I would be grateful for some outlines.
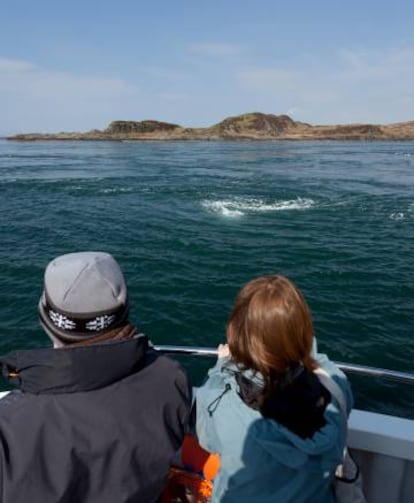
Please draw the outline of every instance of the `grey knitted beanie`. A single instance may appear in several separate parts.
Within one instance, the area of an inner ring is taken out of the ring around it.
[[[52,260],[46,268],[44,278],[44,290],[38,306],[40,322],[48,334],[55,337],[64,343],[79,341],[91,336],[97,335],[121,325],[128,319],[128,297],[126,284],[120,267],[110,254],[102,252],[80,252],[63,255]]]

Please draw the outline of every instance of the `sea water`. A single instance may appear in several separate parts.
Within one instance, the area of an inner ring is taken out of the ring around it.
[[[281,273],[291,278],[304,293],[312,310],[319,348],[334,360],[406,371],[414,371],[414,142],[49,142],[19,143],[2,140],[0,146],[0,351],[47,346],[48,342],[37,322],[37,304],[42,289],[43,271],[48,261],[60,254],[83,250],[102,250],[112,253],[124,269],[130,291],[131,319],[157,344],[212,346],[224,341],[225,325],[236,294],[244,283],[261,274]],[[351,377],[357,407],[414,417],[414,387],[360,377]],[[196,385],[214,361],[180,357]]]

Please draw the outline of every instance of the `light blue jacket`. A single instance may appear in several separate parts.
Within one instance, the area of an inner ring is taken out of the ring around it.
[[[201,445],[210,452],[219,452],[221,459],[221,468],[214,482],[214,489],[212,503],[299,503],[303,502],[322,503],[329,503],[334,501],[331,485],[336,467],[341,462],[345,438],[344,424],[335,397],[325,410],[326,424],[311,437],[303,439],[272,419],[265,418],[257,411],[247,406],[238,395],[236,382],[233,373],[227,370],[229,363],[227,359],[221,359],[208,373],[208,380],[197,391],[197,414],[196,431]],[[315,358],[319,364],[339,385],[345,394],[349,412],[353,403],[350,387],[345,376],[325,355],[317,354]]]

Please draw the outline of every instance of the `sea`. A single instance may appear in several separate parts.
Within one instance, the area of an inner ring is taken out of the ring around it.
[[[414,142],[257,141],[119,142],[11,142],[0,139],[0,354],[17,349],[44,347],[50,343],[38,324],[37,305],[42,289],[44,267],[59,254],[85,250],[101,250],[113,254],[124,271],[130,294],[131,320],[156,344],[215,347],[225,339],[225,325],[237,292],[247,281],[261,275],[279,273],[290,277],[303,292],[312,311],[319,350],[335,361],[414,372]],[[414,418],[414,386],[365,377],[349,375],[357,408]],[[214,362],[211,358],[179,357],[195,385],[200,384]]]

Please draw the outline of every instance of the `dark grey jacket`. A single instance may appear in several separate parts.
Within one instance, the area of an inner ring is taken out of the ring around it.
[[[0,401],[0,503],[150,503],[156,501],[162,490],[169,467],[170,460],[181,443],[187,426],[190,403],[190,388],[185,374],[178,363],[147,348],[147,337],[132,340],[77,348],[25,350],[13,353],[0,360],[5,374],[11,378],[16,372],[20,391],[14,391]]]

